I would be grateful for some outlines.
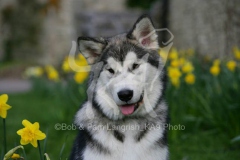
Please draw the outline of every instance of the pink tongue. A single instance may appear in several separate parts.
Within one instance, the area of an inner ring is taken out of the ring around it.
[[[133,113],[134,111],[134,105],[125,105],[120,107],[121,109],[122,114],[127,115],[129,115]]]

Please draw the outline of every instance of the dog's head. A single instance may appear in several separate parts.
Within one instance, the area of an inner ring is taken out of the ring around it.
[[[144,116],[153,110],[157,105],[162,96],[162,91],[164,87],[164,79],[163,66],[158,51],[159,48],[156,31],[151,20],[148,16],[145,15],[140,17],[134,25],[130,32],[122,34],[109,38],[101,38],[79,37],[78,42],[80,52],[84,55],[90,65],[93,65],[90,79],[89,90],[89,102],[106,116],[112,119],[121,119],[125,117],[140,116]]]

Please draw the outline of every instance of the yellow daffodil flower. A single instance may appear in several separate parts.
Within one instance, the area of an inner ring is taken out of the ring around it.
[[[186,61],[185,58],[180,58],[178,62],[179,62],[179,66],[183,66],[184,65]]]
[[[31,77],[38,77],[42,76],[44,71],[43,70],[41,67],[37,66],[38,67],[31,67],[27,68],[24,74],[26,75],[24,76]]]
[[[87,66],[88,65],[87,61],[83,55],[82,54],[78,54],[78,58],[76,59],[76,63],[80,66]]]
[[[180,83],[180,79],[178,78],[171,78],[170,80],[173,85],[173,86],[178,87],[179,87]]]
[[[236,66],[237,65],[235,61],[231,60],[229,61],[228,61],[226,65],[229,70],[233,72],[235,70]]]
[[[175,59],[171,61],[171,66],[174,67],[178,67],[179,65],[179,61],[176,59]]]
[[[53,66],[49,65],[45,67],[47,72],[48,79],[54,81],[58,81],[59,79],[59,75],[57,71]]]
[[[76,74],[75,72],[74,78],[75,82],[79,83],[80,84],[84,82],[88,76],[88,72],[77,72]]]
[[[183,65],[182,69],[183,73],[189,73],[193,71],[194,69],[194,68],[191,62],[187,62]]]
[[[178,59],[178,53],[176,49],[174,48],[170,51],[169,56],[170,61],[171,60],[176,59]]]
[[[7,104],[8,99],[8,95],[6,94],[4,94],[0,96],[0,117],[5,118],[7,117],[7,109],[8,111],[11,107],[11,106]]]
[[[85,58],[82,54],[77,54],[79,55],[75,58],[73,58],[74,60],[77,65],[80,66],[85,67],[83,66],[88,66],[87,60]],[[62,68],[64,72],[70,72],[74,70],[70,67],[69,62],[69,58],[71,58],[73,57],[66,57],[62,65]]]
[[[177,78],[181,77],[181,73],[179,69],[180,68],[170,67],[168,69],[168,74],[170,78]]]
[[[215,76],[217,76],[220,72],[220,67],[217,65],[213,65],[210,69],[210,73]]]
[[[179,68],[172,67],[168,67],[168,75],[170,78],[171,83],[175,86],[178,87],[180,83],[179,77],[180,78],[181,77],[181,73],[179,69]]]
[[[63,62],[62,66],[62,70],[65,72],[69,72],[73,70],[71,68],[68,61],[68,57],[66,57]]]
[[[164,49],[160,49],[159,52],[160,57],[165,61],[167,60],[168,54]]]
[[[23,120],[22,123],[25,128],[21,129],[17,131],[17,134],[21,136],[21,140],[20,141],[21,145],[25,145],[29,143],[30,143],[35,147],[39,146],[38,145],[37,142],[38,140],[42,140],[46,138],[46,135],[42,132],[39,130],[39,124],[40,123],[36,122],[33,124],[31,123],[27,120]]]
[[[194,84],[195,82],[195,75],[191,73],[188,73],[185,77],[185,82],[188,84]]]
[[[240,50],[237,48],[235,48],[234,51],[234,55],[237,60],[240,60]]]

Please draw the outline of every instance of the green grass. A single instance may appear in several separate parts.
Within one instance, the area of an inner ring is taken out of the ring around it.
[[[182,137],[175,141],[170,141],[169,145],[170,147],[170,159],[175,160],[180,160],[184,159],[189,160],[222,160],[231,159],[231,160],[240,158],[239,147],[237,148],[226,147],[228,146],[226,144],[227,138],[224,134],[205,133],[201,131],[200,130],[201,133],[198,132],[193,134],[189,134]]]

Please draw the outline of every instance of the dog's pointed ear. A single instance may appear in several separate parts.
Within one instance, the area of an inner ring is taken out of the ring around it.
[[[139,44],[146,48],[151,49],[158,49],[159,47],[158,40],[158,36],[151,20],[149,16],[147,15],[143,15],[137,20],[132,29],[127,35],[127,38],[132,40],[136,40]]]
[[[107,45],[107,41],[105,39],[101,38],[82,37],[79,37],[78,40],[78,47],[80,51],[86,59],[89,65],[94,64],[99,56],[101,55],[103,50],[106,46]]]

